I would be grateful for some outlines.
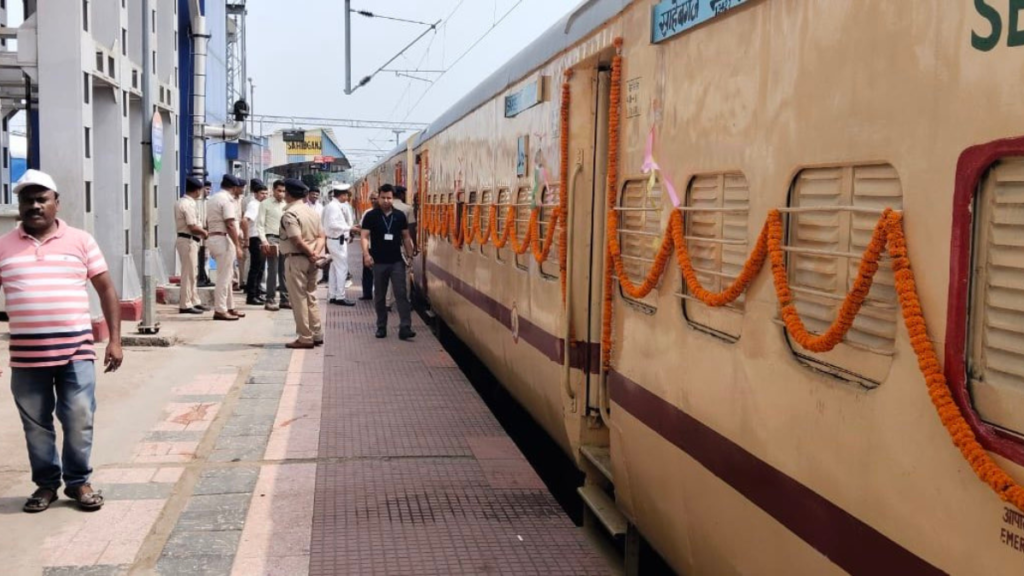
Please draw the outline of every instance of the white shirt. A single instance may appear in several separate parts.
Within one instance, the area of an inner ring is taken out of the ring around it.
[[[244,217],[248,222],[248,238],[255,238],[259,236],[257,229],[256,223],[258,216],[260,203],[253,198],[248,204],[245,210]]]
[[[323,212],[322,221],[325,231],[327,237],[333,239],[343,237],[347,237],[352,226],[352,222],[347,213],[343,204],[337,200],[332,200],[326,207]]]

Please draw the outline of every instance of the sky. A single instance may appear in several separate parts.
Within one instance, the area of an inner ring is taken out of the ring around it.
[[[340,0],[248,0],[248,73],[255,85],[253,111],[258,114],[420,122],[432,121],[493,72],[579,4],[579,0],[352,0],[352,10],[367,10],[379,15],[441,24],[387,67],[396,70],[448,71],[442,75],[423,71],[416,76],[438,80],[434,83],[397,76],[392,72],[381,72],[351,95],[345,95],[344,1]],[[352,14],[352,83],[373,72],[429,27]],[[395,136],[391,131],[335,128],[337,138],[357,172],[370,168],[376,156],[395,147]]]

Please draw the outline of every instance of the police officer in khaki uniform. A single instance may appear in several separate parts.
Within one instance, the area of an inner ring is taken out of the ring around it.
[[[214,320],[238,320],[246,315],[236,308],[231,287],[234,262],[242,257],[238,223],[240,216],[237,200],[241,195],[243,184],[241,180],[229,174],[224,174],[220,191],[209,198],[207,208],[207,213],[210,237],[208,243],[211,252],[217,265]]]
[[[323,335],[316,293],[318,268],[326,241],[325,235],[319,216],[305,201],[309,189],[300,180],[285,179],[287,205],[281,218],[280,231],[280,252],[285,261],[286,283],[295,321],[298,338],[285,346],[294,349],[307,349],[323,344]]]
[[[203,188],[203,181],[194,177],[187,177],[186,182],[186,193],[175,205],[175,219],[177,236],[175,246],[181,265],[179,311],[183,314],[202,314],[206,309],[202,304],[198,295],[197,276],[199,243],[208,236],[200,221],[197,200]]]

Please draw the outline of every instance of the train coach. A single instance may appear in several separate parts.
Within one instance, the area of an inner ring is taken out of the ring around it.
[[[1018,2],[1006,0],[588,0],[356,183],[362,196],[385,181],[405,183],[414,193],[421,253],[413,265],[417,292],[587,475],[580,493],[613,535],[640,533],[678,572],[688,574],[1024,574],[1024,326],[1024,112],[1015,80],[1024,72],[1024,33],[1019,29]]]

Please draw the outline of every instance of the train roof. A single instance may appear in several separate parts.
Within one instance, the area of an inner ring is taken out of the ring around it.
[[[584,0],[556,23],[432,122],[426,129],[410,137],[425,142],[524,78],[530,73],[575,44],[625,9],[634,0]],[[407,149],[409,139],[405,139],[382,159],[368,173]]]

